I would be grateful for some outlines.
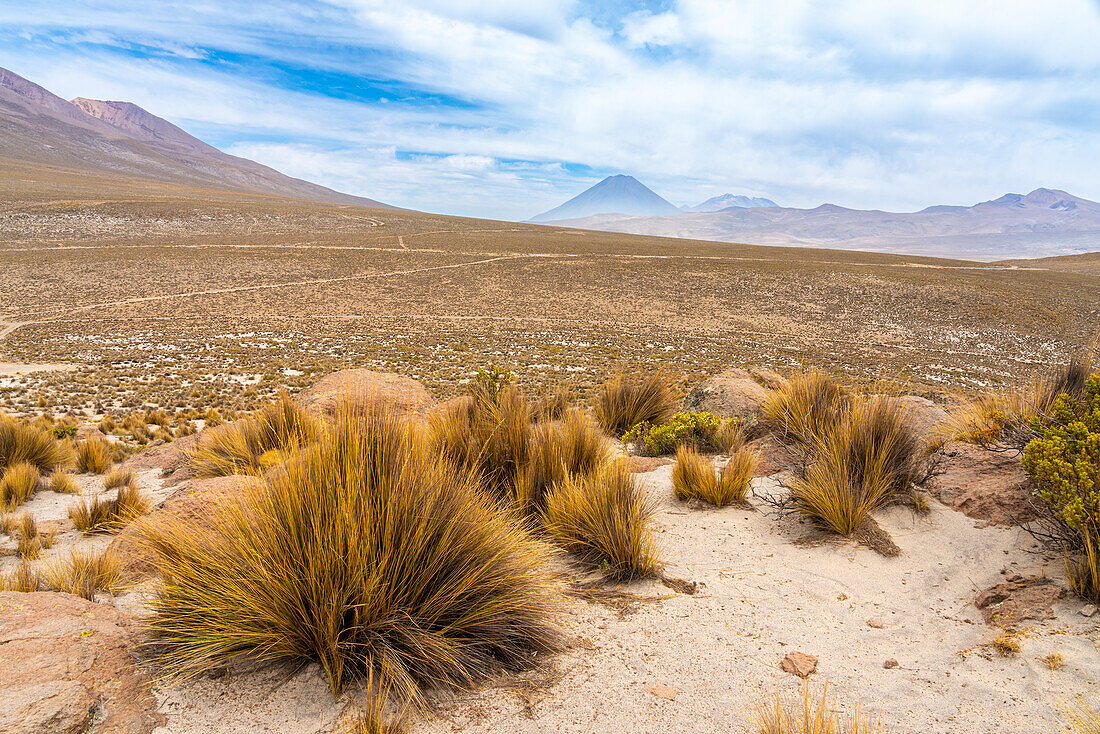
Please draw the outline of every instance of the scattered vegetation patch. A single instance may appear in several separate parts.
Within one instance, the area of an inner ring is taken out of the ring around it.
[[[22,463],[32,464],[39,472],[49,472],[67,465],[73,458],[67,443],[61,441],[40,425],[20,421],[4,416],[0,416],[0,470]]]
[[[1070,563],[1071,584],[1076,594],[1100,604],[1100,375],[1093,375],[1087,379],[1083,393],[1077,398],[1065,392],[1053,401],[1048,426],[1033,425],[1040,435],[1026,445],[1022,461],[1023,468],[1035,482],[1045,518],[1055,537],[1073,557]]]
[[[42,578],[45,586],[52,590],[77,595],[94,602],[95,591],[117,591],[120,585],[122,566],[118,557],[113,551],[93,552],[74,549],[66,555],[58,555],[42,568]]]
[[[819,696],[813,693],[810,686],[806,684],[801,695],[776,694],[775,698],[760,703],[754,717],[754,731],[758,734],[886,734],[884,727],[862,711],[858,705],[849,705],[847,713],[841,713],[829,695],[827,686],[823,687]]]
[[[672,416],[678,404],[678,397],[664,374],[658,371],[642,376],[618,375],[603,383],[597,393],[595,401],[596,417],[603,428],[612,436],[621,436],[632,427],[640,423],[659,424]]]
[[[318,661],[335,693],[369,676],[400,700],[423,706],[423,690],[438,687],[470,688],[494,670],[525,668],[536,654],[557,649],[560,639],[556,621],[559,598],[556,580],[547,569],[550,551],[511,514],[500,510],[480,489],[478,476],[432,454],[415,425],[382,404],[370,412],[339,408],[332,429],[314,444],[293,449],[287,463],[200,522],[182,517],[137,527],[161,577],[147,633],[155,661],[177,675],[193,676],[245,653],[264,660]]]
[[[687,446],[700,451],[727,452],[744,442],[744,435],[738,422],[732,419],[723,421],[714,413],[695,411],[678,412],[665,423],[656,425],[646,422],[639,423],[630,429],[623,437],[624,442],[634,443],[641,454],[648,456],[658,456],[675,452],[680,446]]]
[[[656,545],[653,523],[655,508],[652,502],[635,483],[626,460],[617,460],[602,465],[597,471],[584,475],[570,477],[553,487],[546,497],[542,515],[543,524],[552,537],[566,550],[599,567],[609,576],[620,579],[633,579],[653,574],[659,568],[659,555]]]
[[[17,565],[6,572],[0,571],[0,590],[27,593],[38,591],[43,583],[41,573],[25,559]]]

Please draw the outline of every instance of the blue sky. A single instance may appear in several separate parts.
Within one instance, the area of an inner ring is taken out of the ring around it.
[[[693,204],[723,192],[766,196],[786,205],[815,206],[826,201],[852,207],[915,210],[934,203],[970,203],[1045,186],[1100,200],[1100,3],[1096,0],[1007,1],[691,0],[581,2],[565,0],[244,1],[0,0],[0,64],[61,95],[132,101],[225,150],[335,188],[414,209],[518,220],[555,206],[610,173],[632,173],[675,204]]]

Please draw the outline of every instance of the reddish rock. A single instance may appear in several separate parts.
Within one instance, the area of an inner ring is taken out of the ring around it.
[[[794,674],[803,679],[808,678],[812,673],[816,671],[818,659],[814,656],[797,651],[793,651],[786,656],[780,663],[781,669],[788,673]]]
[[[899,662],[895,659],[887,659],[883,665],[884,669],[894,669],[899,667]]]
[[[711,412],[724,419],[732,418],[747,419],[757,416],[767,395],[767,390],[755,380],[750,372],[739,368],[731,368],[702,382],[689,393],[683,404],[684,409]]]
[[[945,460],[940,468],[942,473],[929,483],[931,494],[948,506],[972,518],[984,521],[984,525],[1012,526],[1034,520],[1037,516],[1032,497],[1033,488],[1030,480],[1020,467],[1019,456],[1011,452],[991,451],[978,446],[964,443],[951,443],[944,447]]]
[[[149,677],[138,669],[131,654],[133,639],[133,618],[111,606],[96,604],[71,595],[51,592],[21,593],[0,591],[0,732],[7,734],[72,734],[89,731],[94,718],[96,734],[146,734],[165,721],[157,712]]]
[[[628,459],[631,473],[647,473],[664,466],[671,465],[674,461],[667,457],[649,457],[632,455]]]
[[[745,445],[755,453],[757,458],[754,468],[754,477],[763,477],[773,475],[787,469],[791,459],[790,449],[772,435],[767,435],[749,442]]]
[[[982,592],[975,600],[974,604],[981,611],[983,618],[988,625],[1004,628],[1012,628],[1026,620],[1042,620],[1054,618],[1053,604],[1063,598],[1066,592],[1064,588],[1049,579],[1038,577],[1012,580],[994,586]]]
[[[949,419],[949,414],[944,408],[926,398],[913,395],[904,395],[897,398],[908,415],[912,424],[926,441],[930,442],[939,437],[943,428]]]
[[[323,415],[333,415],[338,404],[344,399],[367,402],[377,400],[392,404],[413,412],[422,412],[433,404],[434,400],[423,385],[417,381],[401,375],[361,369],[350,369],[336,372],[325,377],[299,395],[298,400],[302,405]]]

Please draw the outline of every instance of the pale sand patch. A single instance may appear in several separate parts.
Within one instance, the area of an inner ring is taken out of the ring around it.
[[[0,362],[0,377],[9,377],[26,375],[37,372],[70,371],[77,369],[77,365],[60,363],[31,363],[27,364],[21,363]]]

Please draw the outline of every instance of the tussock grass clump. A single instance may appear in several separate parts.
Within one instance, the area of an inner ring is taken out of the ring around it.
[[[64,556],[58,555],[45,565],[41,573],[44,585],[51,590],[77,595],[94,602],[94,593],[101,590],[113,592],[119,588],[122,572],[121,561],[113,551],[91,552],[74,549]]]
[[[43,583],[41,575],[31,564],[24,559],[17,566],[5,573],[0,573],[0,590],[27,593],[38,591]]]
[[[76,455],[76,464],[78,472],[85,473],[102,474],[110,468],[112,461],[111,447],[107,442],[97,436],[91,436],[78,444]]]
[[[850,535],[876,510],[903,495],[919,475],[926,447],[913,425],[911,414],[900,401],[884,396],[875,396],[851,406],[809,441],[804,474],[792,482],[792,495],[797,509],[838,534]]]
[[[48,485],[49,490],[57,493],[72,494],[80,493],[80,488],[73,475],[65,471],[55,471],[51,476]]]
[[[32,464],[39,472],[49,472],[69,464],[73,458],[68,443],[60,441],[45,428],[40,425],[22,422],[6,417],[0,416],[0,470],[22,463]]]
[[[17,552],[20,557],[27,560],[33,560],[39,557],[43,550],[49,549],[53,545],[54,539],[53,533],[46,535],[41,534],[38,528],[36,520],[30,513],[23,513],[14,529],[17,536]]]
[[[0,479],[0,508],[10,512],[29,498],[38,488],[40,481],[39,471],[35,465],[27,462],[20,462],[7,467]]]
[[[108,472],[104,477],[104,485],[106,489],[114,489],[129,484],[133,482],[133,473],[129,468],[115,467]]]
[[[765,418],[797,441],[808,444],[838,422],[851,403],[849,395],[836,379],[820,371],[809,371],[792,376],[789,382],[781,388],[770,391],[765,400],[762,411]]]
[[[260,409],[250,416],[231,424],[223,424],[204,433],[198,444],[189,455],[189,462],[199,475],[205,477],[226,476],[234,474],[258,475],[264,471],[259,458],[272,450],[283,451],[308,444],[316,440],[323,430],[320,419],[296,403],[285,392],[278,400]]]
[[[999,653],[1003,657],[1009,657],[1017,655],[1021,651],[1020,638],[1018,633],[1010,630],[1002,630],[994,640],[990,643],[991,647]]]
[[[151,504],[148,498],[133,481],[119,488],[115,497],[107,500],[97,497],[77,503],[69,508],[68,514],[76,529],[86,535],[102,533],[117,533],[129,522],[147,512]]]
[[[754,717],[754,731],[758,734],[887,734],[882,725],[863,713],[859,706],[850,706],[847,714],[840,713],[828,694],[828,687],[824,686],[819,697],[814,695],[808,683],[800,696],[778,693],[774,699],[760,703]]]
[[[747,496],[755,464],[755,454],[743,447],[734,453],[718,476],[710,459],[689,447],[681,446],[676,455],[676,461],[672,473],[673,490],[676,497],[681,500],[698,499],[720,508],[735,502],[744,502]]]
[[[380,404],[373,412],[339,408],[332,427],[317,443],[292,450],[288,462],[200,521],[181,517],[154,524],[142,520],[137,532],[161,577],[153,615],[146,626],[154,661],[178,676],[193,676],[243,654],[262,660],[317,661],[324,669],[333,692],[341,692],[349,682],[371,678],[401,701],[424,705],[423,689],[438,687],[469,688],[494,670],[524,668],[536,654],[557,649],[558,583],[547,568],[550,551],[513,516],[500,510],[480,491],[477,475],[430,454],[414,424]]]
[[[639,423],[657,424],[666,420],[675,413],[678,402],[677,395],[663,373],[657,371],[644,376],[632,376],[618,375],[605,382],[600,388],[595,398],[595,413],[600,424],[611,435],[619,437]]]
[[[549,393],[543,395],[533,404],[533,412],[536,419],[540,421],[551,420],[558,420],[565,417],[566,413],[571,409],[575,401],[575,397],[572,391],[566,386],[557,386]]]
[[[545,528],[564,549],[601,568],[610,576],[622,579],[640,578],[655,573],[660,565],[653,524],[655,508],[652,502],[634,482],[626,461],[618,460],[603,465],[596,471],[587,475],[571,477],[553,487],[547,495],[541,517]]]
[[[546,493],[555,485],[568,479],[591,474],[611,458],[606,437],[592,419],[582,411],[570,408],[561,418],[536,424],[532,430],[527,460],[516,475],[515,500],[524,514],[533,515],[543,507]]]

